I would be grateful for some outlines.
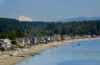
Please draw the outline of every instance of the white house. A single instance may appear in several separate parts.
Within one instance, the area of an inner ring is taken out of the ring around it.
[[[6,48],[10,48],[12,46],[11,41],[12,40],[6,39],[1,39],[0,42],[2,45],[2,47]]]

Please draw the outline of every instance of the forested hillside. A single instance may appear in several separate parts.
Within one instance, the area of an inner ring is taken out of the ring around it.
[[[18,20],[5,18],[0,18],[0,38],[12,38],[17,37],[32,36],[42,36],[51,35],[58,34],[63,35],[67,34],[68,35],[91,35],[93,34],[100,35],[100,20],[91,21],[75,22],[19,22]]]

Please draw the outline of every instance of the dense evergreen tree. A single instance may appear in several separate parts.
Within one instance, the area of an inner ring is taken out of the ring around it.
[[[19,21],[14,19],[0,18],[0,38],[12,38],[10,39],[17,37],[32,36],[41,36],[52,35],[56,34],[65,35],[65,34],[72,35],[94,35],[92,34],[100,35],[100,20],[91,21],[75,22],[19,22]]]

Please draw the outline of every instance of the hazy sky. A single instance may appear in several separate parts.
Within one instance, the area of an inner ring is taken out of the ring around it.
[[[100,16],[100,0],[0,0],[0,17],[15,18],[17,18],[22,15],[28,16],[32,18],[34,19],[32,20],[37,20],[41,21],[39,20],[46,21],[57,20],[61,20],[65,19],[78,17],[80,16],[91,17]]]

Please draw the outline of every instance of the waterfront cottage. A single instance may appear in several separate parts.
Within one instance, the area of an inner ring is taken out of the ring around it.
[[[4,42],[8,44],[11,44],[11,40],[7,39],[3,39]]]
[[[62,38],[64,40],[70,40],[71,38],[71,36],[69,35],[63,35]]]
[[[36,39],[36,43],[45,43],[45,39],[42,37],[37,37]]]
[[[50,41],[50,36],[44,36],[40,37],[33,37],[32,40],[34,44],[45,43],[51,42]]]
[[[13,45],[9,44],[6,43],[1,46],[6,49],[8,48],[12,48],[10,47]]]
[[[50,40],[53,41],[61,41],[62,39],[61,40],[61,35],[54,35],[50,37]]]
[[[84,35],[81,37],[86,38],[91,38],[91,35]]]
[[[25,45],[24,38],[16,38],[12,41],[16,41],[17,45]]]
[[[32,44],[32,37],[24,37],[23,39],[24,43],[28,45]]]
[[[92,38],[95,38],[97,36],[95,35],[91,35]]]
[[[43,37],[45,41],[45,43],[51,42],[50,41],[50,36],[43,36]]]
[[[80,36],[78,35],[74,35],[73,38],[76,39],[80,39]]]
[[[22,38],[16,38],[15,40],[18,44],[19,45],[30,45],[31,43],[31,39],[32,41],[31,37],[26,37]]]
[[[4,48],[11,48],[12,44],[11,45],[11,40],[7,39],[0,39],[0,46]]]

